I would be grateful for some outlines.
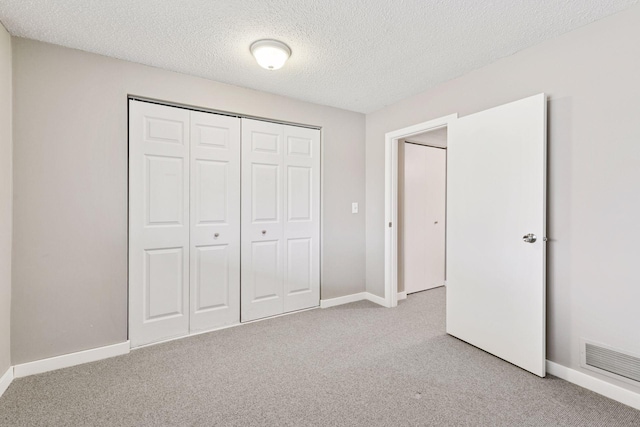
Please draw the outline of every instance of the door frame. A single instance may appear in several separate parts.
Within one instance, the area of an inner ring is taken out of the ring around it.
[[[458,118],[458,113],[449,115],[393,131],[385,134],[385,256],[384,271],[385,269],[384,305],[389,308],[396,307],[398,299],[398,234],[397,230],[398,216],[398,140],[446,127]]]
[[[324,138],[325,136],[323,126],[250,115],[188,104],[156,98],[128,93],[126,97],[126,105],[125,109],[127,122],[127,189],[126,193],[127,207],[127,314],[126,319],[127,339],[132,350],[198,335],[237,326],[316,309],[321,307],[323,287],[324,249],[325,186],[324,159],[325,152],[324,147],[325,143]],[[130,145],[129,130],[131,125],[130,120],[130,101],[137,101],[186,110],[254,120],[318,130],[320,134],[320,184],[319,205],[320,211],[319,228],[319,302],[317,306],[245,322],[240,322],[220,327],[192,332],[179,336],[166,339],[135,347],[131,347],[130,340],[131,334],[130,325],[132,288],[130,284],[130,267],[129,263],[130,241],[130,187],[129,183],[130,169]]]

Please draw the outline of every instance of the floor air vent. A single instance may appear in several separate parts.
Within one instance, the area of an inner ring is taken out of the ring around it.
[[[613,349],[589,342],[584,342],[583,363],[585,367],[607,374],[612,374],[616,377],[622,377],[629,380],[640,382],[640,357],[633,356]]]

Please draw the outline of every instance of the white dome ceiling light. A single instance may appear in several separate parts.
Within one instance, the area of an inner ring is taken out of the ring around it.
[[[251,44],[250,49],[251,52],[260,66],[268,70],[276,70],[281,68],[291,55],[291,49],[285,44],[279,41],[270,39],[261,39]]]

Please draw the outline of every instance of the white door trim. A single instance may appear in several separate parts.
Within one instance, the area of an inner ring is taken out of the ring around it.
[[[397,306],[398,297],[397,292],[397,274],[398,270],[397,259],[397,215],[398,193],[397,189],[398,183],[398,140],[429,131],[445,127],[458,118],[458,113],[449,115],[390,132],[385,134],[385,261],[385,285],[384,304],[380,304],[390,308]]]

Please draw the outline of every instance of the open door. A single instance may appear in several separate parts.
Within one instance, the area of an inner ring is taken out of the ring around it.
[[[447,166],[448,179],[447,196],[447,333],[480,348],[539,376],[545,376],[545,287],[546,269],[545,256],[546,214],[546,98],[544,93],[455,120],[449,126]]]
[[[403,215],[404,224],[403,247],[403,255],[404,291],[409,294],[443,286],[445,279],[445,261],[446,169],[446,149],[404,142],[404,192]]]

